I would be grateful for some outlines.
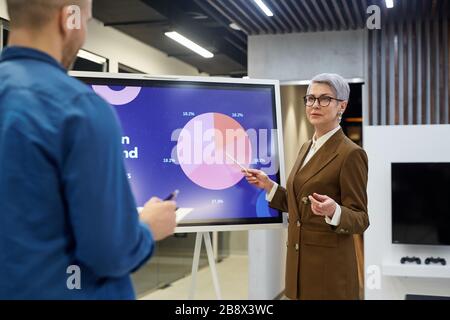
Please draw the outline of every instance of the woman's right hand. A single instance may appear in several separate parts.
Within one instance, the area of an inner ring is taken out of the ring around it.
[[[267,175],[267,174],[260,170],[252,169],[245,169],[247,170],[242,170],[242,172],[245,176],[247,181],[251,184],[261,189],[263,189],[267,192],[270,192],[274,184],[274,183]]]

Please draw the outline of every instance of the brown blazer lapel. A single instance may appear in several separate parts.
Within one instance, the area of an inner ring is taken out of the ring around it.
[[[306,165],[299,170],[296,175],[296,189],[300,190],[303,185],[310,179],[331,162],[338,154],[338,147],[340,143],[345,136],[341,128],[331,137],[325,143],[313,156]],[[300,183],[300,185],[297,184]]]
[[[298,207],[296,204],[296,198],[294,188],[294,181],[298,170],[312,144],[312,139],[302,146],[292,170],[287,182],[287,189],[289,205],[289,216],[296,217],[298,220],[300,216],[298,209]]]
[[[291,172],[292,172],[291,177],[293,179],[289,179],[288,184],[293,184],[294,178],[299,169],[301,164],[302,164],[304,159],[312,144],[312,140],[309,140],[301,149],[295,163]]]

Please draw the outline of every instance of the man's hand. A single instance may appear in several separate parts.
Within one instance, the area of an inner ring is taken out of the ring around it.
[[[336,202],[331,198],[325,195],[321,195],[316,193],[312,193],[314,194],[309,196],[308,197],[311,202],[311,208],[313,213],[319,216],[326,216],[331,219],[333,216],[335,212],[336,208]]]
[[[274,183],[263,171],[254,169],[247,169],[242,171],[243,174],[244,172],[247,182],[261,189],[263,189],[267,192],[270,192],[274,184]]]
[[[153,197],[145,205],[140,215],[141,221],[147,224],[150,228],[152,232],[154,239],[157,241],[161,240],[173,234],[176,226],[176,202],[172,201],[163,201],[159,198]]]

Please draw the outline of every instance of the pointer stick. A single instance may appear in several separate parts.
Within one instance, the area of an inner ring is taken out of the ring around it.
[[[248,174],[247,168],[246,168],[238,162],[238,161],[228,154],[229,153],[225,151],[226,156],[239,166],[241,168]]]

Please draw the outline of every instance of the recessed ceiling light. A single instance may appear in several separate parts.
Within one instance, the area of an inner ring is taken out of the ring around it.
[[[189,39],[178,33],[178,32],[173,31],[171,32],[167,32],[164,34],[168,37],[184,46],[200,55],[205,58],[210,58],[214,57],[214,54],[195,43]]]
[[[193,11],[191,12],[186,12],[186,14],[188,14],[192,18],[196,20],[203,20],[208,19],[208,16],[200,12],[197,12]]]
[[[241,31],[241,28],[237,24],[233,22],[234,23],[229,24],[229,27],[234,30]]]
[[[271,17],[272,15],[273,17],[273,13],[268,7],[262,0],[254,0],[254,1],[266,15]]]

